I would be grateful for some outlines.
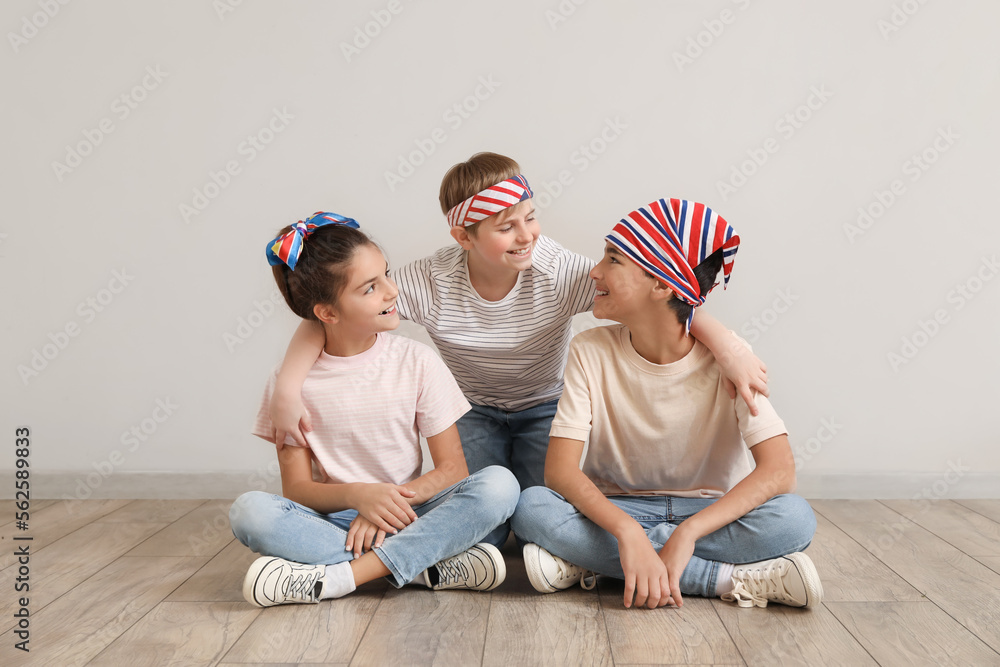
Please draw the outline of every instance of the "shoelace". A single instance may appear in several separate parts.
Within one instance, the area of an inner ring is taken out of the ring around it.
[[[734,587],[730,594],[737,602],[740,607],[751,607],[755,605],[763,608],[767,606],[768,599],[778,599],[785,600],[790,599],[782,583],[778,566],[775,564],[763,569],[743,570],[735,582]]]
[[[286,598],[300,600],[304,602],[314,602],[317,598],[315,590],[317,582],[321,575],[321,572],[315,570],[311,572],[302,574],[296,574],[292,573],[287,580],[287,587],[285,593]]]
[[[579,567],[568,563],[562,559],[556,559],[557,573],[557,582],[561,582],[565,579],[580,576],[580,585],[585,590],[592,590],[596,585],[596,573],[589,570],[582,570],[582,576],[577,572],[572,571],[575,570],[580,571]]]
[[[468,567],[464,561],[460,558],[452,558],[437,564],[437,568],[439,575],[439,585],[449,585],[463,581],[468,581],[470,575]]]

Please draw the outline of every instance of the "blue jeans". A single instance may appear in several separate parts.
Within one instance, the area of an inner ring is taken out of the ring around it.
[[[472,472],[494,465],[505,467],[513,473],[522,489],[544,485],[544,468],[552,419],[556,412],[558,399],[520,411],[510,412],[492,407],[472,404],[471,409],[455,423],[458,428],[468,468]],[[510,526],[505,522],[483,540],[500,548],[506,541]]]
[[[719,563],[739,564],[765,560],[804,550],[810,544],[816,528],[815,516],[807,501],[793,493],[774,497],[737,520],[698,540],[692,557],[681,577],[679,585],[682,594],[715,597]],[[624,579],[616,537],[591,521],[558,493],[545,487],[534,487],[523,491],[511,523],[519,536],[574,564],[595,572],[620,579]],[[714,503],[717,499],[652,496],[613,496],[608,499],[642,526],[655,550],[659,552],[677,525],[695,513]]]
[[[437,494],[425,503],[412,507],[419,518],[394,535],[387,535],[382,546],[373,550],[391,573],[394,585],[400,587],[411,581],[421,572],[439,561],[457,554],[480,542],[491,530],[508,519],[516,507],[519,489],[515,478],[507,469],[491,467],[479,471]],[[346,551],[346,538],[351,521],[358,515],[356,510],[346,510],[331,514],[323,514],[280,496],[254,491],[240,495],[230,510],[230,520],[235,538],[255,552],[305,564],[334,564],[352,560],[353,552]]]

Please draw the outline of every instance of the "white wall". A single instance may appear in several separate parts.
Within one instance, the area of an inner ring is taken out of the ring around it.
[[[274,291],[262,250],[277,228],[324,208],[357,217],[400,265],[451,241],[437,203],[437,188],[446,168],[480,150],[500,151],[519,160],[543,207],[543,231],[574,250],[597,258],[605,232],[627,211],[664,195],[707,201],[734,225],[743,241],[729,290],[713,292],[708,309],[749,340],[770,368],[772,396],[799,453],[801,488],[810,495],[996,495],[1000,473],[996,419],[1000,287],[995,204],[1000,86],[999,4],[985,0],[921,3],[915,0],[642,2],[295,2],[73,2],[10,0],[2,7],[3,206],[0,234],[4,361],[1,429],[12,450],[15,426],[31,427],[34,489],[47,495],[226,495],[259,484],[274,456],[271,447],[247,434],[267,372],[279,360],[296,321],[283,305],[254,314]],[[152,427],[157,400],[177,406],[145,441],[122,439],[131,427]],[[411,156],[420,165],[391,187],[385,177]],[[897,180],[895,200],[880,212],[878,197]],[[882,214],[858,227],[859,206]],[[924,153],[936,160],[923,171],[912,160]],[[246,143],[251,134],[269,142],[257,152]],[[0,459],[10,481],[14,453]],[[228,163],[237,173],[211,184]],[[3,480],[0,496],[12,495],[13,482]],[[213,197],[196,203],[195,189]]]

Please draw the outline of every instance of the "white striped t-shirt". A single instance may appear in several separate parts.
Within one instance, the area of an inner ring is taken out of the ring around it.
[[[419,436],[429,437],[442,433],[471,408],[448,370],[431,348],[417,341],[379,332],[373,346],[360,354],[348,357],[335,357],[322,352],[307,376],[302,389],[303,401],[311,417],[313,430],[303,435],[326,477],[321,481],[332,483],[382,483],[405,484],[421,474],[422,460]],[[268,381],[252,433],[268,440],[272,437],[269,407],[277,373],[275,368]],[[295,445],[295,441],[288,436],[285,445]]]
[[[496,302],[484,300],[473,288],[469,278],[466,251],[456,244],[396,270],[392,275],[399,288],[397,307],[400,315],[425,327],[468,400],[477,404],[516,412],[560,397],[563,384],[562,379],[571,333],[572,316],[593,308],[594,285],[588,274],[595,264],[592,260],[569,251],[547,237],[539,236],[534,249],[531,268],[519,273],[517,283],[507,296]]]

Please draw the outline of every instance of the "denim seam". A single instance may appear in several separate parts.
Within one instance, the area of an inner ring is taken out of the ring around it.
[[[376,547],[372,550],[392,574],[396,588],[400,588],[408,582],[403,581],[398,568],[392,560],[389,554],[384,551],[384,546],[382,547]]]
[[[331,521],[324,519],[317,515],[308,512],[304,512],[296,507],[294,506],[284,511],[291,513],[293,512],[301,517],[306,518],[326,527],[332,528],[346,535],[349,532],[341,528]]]
[[[716,561],[708,561],[711,563],[708,580],[708,587],[707,591],[708,595],[706,597],[712,598],[716,597],[716,592],[718,588],[717,581],[719,563]]]

